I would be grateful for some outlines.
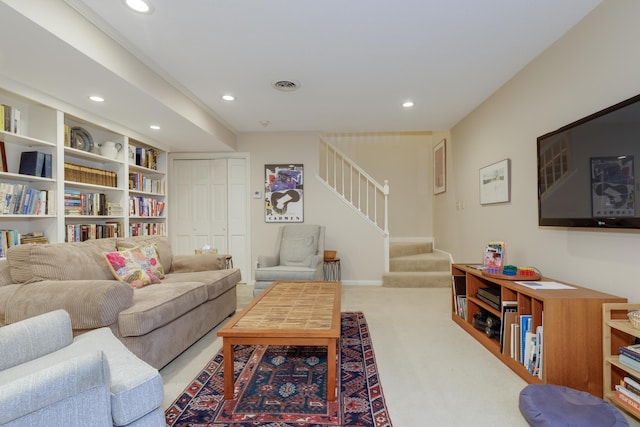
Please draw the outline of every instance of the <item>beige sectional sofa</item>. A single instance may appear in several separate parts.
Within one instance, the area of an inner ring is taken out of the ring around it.
[[[236,286],[240,280],[240,270],[226,268],[226,257],[217,255],[173,255],[167,238],[158,236],[140,237],[99,239],[76,243],[13,246],[9,249],[6,261],[0,262],[0,325],[12,323],[57,309],[63,309],[70,313],[74,336],[101,327],[108,327],[134,354],[159,370],[236,310]],[[160,283],[134,288],[128,283],[115,279],[104,254],[110,252],[155,244],[158,257],[166,274]]]

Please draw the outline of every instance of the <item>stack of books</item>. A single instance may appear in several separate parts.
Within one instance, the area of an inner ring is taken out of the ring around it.
[[[640,411],[640,380],[630,376],[625,376],[615,388],[616,390],[616,396],[620,402],[636,411]],[[620,348],[619,359],[620,363],[635,370],[640,372],[640,344],[636,344]]]

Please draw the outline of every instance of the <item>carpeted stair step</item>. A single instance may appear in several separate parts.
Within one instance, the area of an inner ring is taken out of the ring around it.
[[[430,288],[451,287],[451,275],[449,271],[440,271],[438,272],[391,272],[383,274],[383,287],[402,288]]]
[[[383,274],[383,286],[388,287],[405,287],[409,288],[424,287],[446,287],[451,286],[450,263],[450,259],[448,255],[437,252],[433,252],[433,247],[431,242],[420,242],[418,243],[391,243],[389,250],[390,255],[389,264],[389,273]]]

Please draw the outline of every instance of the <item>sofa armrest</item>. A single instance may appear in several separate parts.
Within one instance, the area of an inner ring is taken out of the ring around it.
[[[264,256],[258,256],[258,264],[259,268],[273,267],[278,265],[279,261],[279,257],[278,257],[274,255],[268,255]]]
[[[115,280],[70,280],[64,281],[48,280],[20,285],[19,289],[13,293],[7,302],[5,320],[7,324],[13,323],[51,311],[59,309],[64,309],[70,314],[73,330],[93,329],[111,325],[117,321],[119,313],[133,304],[133,290],[129,284]]]
[[[0,426],[75,396],[79,397],[77,402],[64,402],[55,415],[59,415],[58,421],[62,424],[69,419],[69,413],[66,417],[58,412],[64,412],[64,407],[69,407],[69,411],[78,412],[76,406],[90,406],[82,410],[83,413],[90,413],[93,419],[111,421],[111,405],[109,393],[109,373],[107,361],[102,351],[96,350],[64,361],[50,366],[43,364],[42,368],[28,375],[0,382]],[[52,424],[56,422],[55,416],[54,419],[40,420]],[[84,419],[87,425],[92,424],[90,420]],[[6,377],[7,372],[1,374]],[[111,424],[106,422],[102,425]]]
[[[38,358],[72,344],[73,338],[70,317],[64,310],[57,310],[0,328],[0,371],[7,369]]]
[[[217,270],[225,269],[226,265],[226,255],[220,254],[203,254],[201,255],[174,255],[171,265],[171,273],[178,273],[195,272]]]

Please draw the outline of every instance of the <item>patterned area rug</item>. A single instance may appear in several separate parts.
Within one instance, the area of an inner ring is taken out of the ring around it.
[[[303,426],[334,427],[351,426],[374,427],[392,427],[385,402],[366,320],[361,312],[341,313],[341,345],[339,357],[338,397],[334,403],[326,401],[326,374],[327,370],[326,349],[319,347],[265,346],[235,346],[234,370],[235,384],[240,390],[236,399],[227,401],[223,400],[223,359],[220,351],[165,412],[167,426],[256,427],[299,427]]]

